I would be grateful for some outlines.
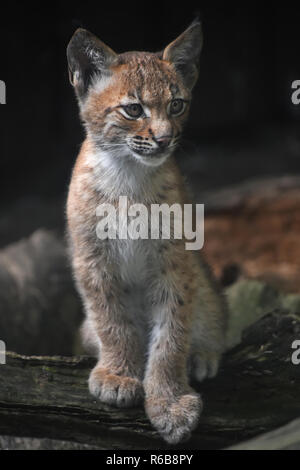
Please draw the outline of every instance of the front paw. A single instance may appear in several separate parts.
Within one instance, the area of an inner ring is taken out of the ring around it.
[[[193,391],[190,393],[182,395],[177,397],[167,398],[150,397],[146,399],[145,407],[148,416],[152,424],[157,430],[166,442],[170,444],[176,444],[189,439],[192,432],[196,427],[203,407],[201,397]]]
[[[111,405],[119,407],[131,407],[139,405],[143,401],[144,393],[142,382],[135,378],[125,376],[121,376],[113,374],[107,369],[96,366],[91,373],[88,381],[90,393],[96,397],[102,402]]]
[[[199,382],[203,381],[206,378],[211,378],[215,377],[218,371],[221,356],[220,353],[213,351],[197,351],[192,353],[190,358],[189,365],[189,375],[195,380]]]

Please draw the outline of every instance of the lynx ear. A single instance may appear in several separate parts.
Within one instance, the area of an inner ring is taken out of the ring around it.
[[[196,82],[198,77],[198,62],[203,42],[202,26],[198,20],[195,20],[181,35],[167,46],[163,52],[163,59],[174,64],[176,68],[182,76],[184,82],[188,88],[192,89]]]
[[[106,74],[109,72],[109,68],[117,58],[117,54],[113,51],[95,36],[87,30],[79,28],[75,32],[70,41],[67,48],[67,57],[68,61],[70,82],[74,87],[77,95],[80,100],[84,99],[92,78],[96,75],[101,76]]]

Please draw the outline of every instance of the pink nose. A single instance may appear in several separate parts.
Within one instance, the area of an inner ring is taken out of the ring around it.
[[[172,138],[172,136],[168,135],[164,135],[155,138],[156,143],[160,146],[159,147],[163,149],[167,147],[169,144]]]

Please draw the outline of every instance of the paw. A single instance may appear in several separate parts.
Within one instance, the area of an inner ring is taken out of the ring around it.
[[[202,401],[200,396],[194,392],[191,393],[171,398],[147,398],[145,406],[147,414],[152,424],[166,442],[170,444],[176,444],[183,441],[187,441],[190,437],[192,431],[196,428],[202,408]]]
[[[203,381],[206,378],[210,378],[215,377],[218,371],[221,355],[214,351],[198,351],[200,352],[195,352],[191,354],[189,368],[190,366],[190,374],[192,378],[199,382]]]
[[[142,383],[138,379],[125,376],[114,375],[107,369],[101,368],[96,366],[92,371],[89,378],[89,389],[91,394],[96,397],[102,402],[111,405],[119,407],[131,407],[136,406],[142,402],[144,397],[144,392]]]

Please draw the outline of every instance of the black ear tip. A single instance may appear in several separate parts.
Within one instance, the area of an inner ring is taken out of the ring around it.
[[[192,28],[196,28],[196,27],[201,30],[202,30],[202,23],[200,19],[198,18],[200,17],[196,17],[191,24],[190,23],[189,29]]]
[[[69,42],[69,46],[72,45],[77,45],[90,38],[93,37],[92,33],[91,33],[87,30],[83,28],[79,28],[77,29],[76,29],[71,38]]]
[[[193,18],[192,24],[195,23],[200,23],[201,25],[202,19],[202,13],[200,9],[195,9],[193,13],[194,19]]]
[[[94,35],[91,32],[85,29],[80,27],[81,28],[77,28],[73,35],[74,38],[76,36],[81,37],[91,37]]]
[[[195,18],[195,19],[190,25],[187,30],[188,34],[192,34],[193,36],[198,38],[198,41],[202,43],[203,39],[203,33],[202,22],[197,18]]]
[[[80,33],[85,33],[88,31],[84,28],[80,27],[76,29],[74,33],[74,35]]]
[[[67,56],[70,61],[74,55],[78,55],[79,51],[83,51],[81,50],[87,47],[87,46],[95,41],[95,38],[93,34],[87,30],[83,28],[80,28],[76,29],[71,38],[68,44],[67,49]]]

